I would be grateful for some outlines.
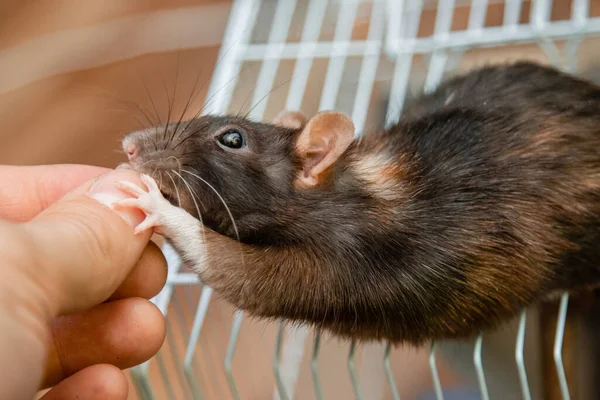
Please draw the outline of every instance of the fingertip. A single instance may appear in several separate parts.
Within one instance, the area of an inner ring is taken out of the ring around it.
[[[129,275],[111,297],[110,300],[122,299],[132,297],[139,297],[149,299],[157,295],[164,286],[167,279],[167,262],[160,248],[153,242],[150,241],[136,265]]]
[[[105,347],[110,349],[110,353],[106,353],[107,361],[121,368],[128,368],[142,363],[148,360],[156,354],[162,346],[166,337],[166,324],[164,316],[157,306],[145,299],[139,298],[128,298],[111,303],[119,303],[118,308],[121,315],[119,329],[108,329],[104,332],[100,328],[98,334],[104,335]]]
[[[107,329],[104,333],[102,328],[98,327],[97,333],[104,335],[106,346],[112,348],[114,360],[111,364],[126,368],[146,361],[156,354],[161,347],[166,336],[166,327],[164,316],[152,302],[141,298],[129,298],[106,304],[107,308],[111,308],[111,315],[119,315],[119,329]]]
[[[166,326],[163,314],[152,302],[141,298],[129,298],[105,303],[81,313],[64,316],[57,319],[51,328],[52,335],[51,346],[43,386],[48,387],[68,376],[95,364],[112,364],[122,369],[129,368],[147,361],[156,354],[163,344],[166,334]]]
[[[165,317],[156,305],[146,299],[138,298],[131,298],[130,301],[132,323],[130,327],[131,337],[135,336],[145,344],[143,351],[138,352],[138,357],[144,362],[151,358],[159,351],[163,344],[166,337],[166,326]],[[116,340],[121,339],[117,337]]]
[[[112,365],[104,364],[98,364],[86,368],[78,372],[57,384],[56,386],[43,396],[40,400],[105,400],[103,399],[127,400],[129,389],[128,382],[122,371],[118,368]]]

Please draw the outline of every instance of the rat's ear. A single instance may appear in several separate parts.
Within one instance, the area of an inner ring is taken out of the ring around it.
[[[273,124],[292,129],[299,129],[303,128],[306,124],[306,117],[302,113],[298,111],[284,110],[277,115],[273,121]]]
[[[324,172],[328,170],[337,160],[352,142],[354,138],[354,125],[348,117],[340,113],[332,111],[325,111],[318,114],[307,123],[297,140],[296,147],[296,151],[302,161],[303,166],[297,181],[298,185],[302,187],[311,187],[317,185],[323,178]]]

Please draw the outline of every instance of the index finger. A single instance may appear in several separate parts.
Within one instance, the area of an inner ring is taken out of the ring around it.
[[[16,222],[23,222],[32,218],[71,190],[78,187],[90,179],[102,175],[110,170],[107,168],[85,165],[67,164],[58,165],[26,166],[0,166],[0,214],[0,218]]]

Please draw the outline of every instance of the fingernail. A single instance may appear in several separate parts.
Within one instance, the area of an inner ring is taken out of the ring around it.
[[[131,181],[134,183],[139,184],[134,178],[138,176],[132,171],[128,170],[115,170],[99,177],[92,185],[88,191],[88,195],[100,203],[108,207],[123,219],[127,223],[132,227],[135,227],[144,220],[145,216],[140,210],[134,209],[121,209],[114,206],[115,202],[132,197],[116,187],[116,182],[124,180]]]
[[[122,170],[125,169],[130,170],[134,168],[128,163],[121,163],[114,169],[118,170]]]

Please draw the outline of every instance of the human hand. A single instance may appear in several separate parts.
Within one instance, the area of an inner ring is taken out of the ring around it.
[[[166,279],[166,263],[159,249],[150,241],[150,231],[134,235],[132,227],[145,219],[140,211],[123,210],[115,211],[90,197],[94,196],[104,203],[129,196],[115,188],[114,183],[124,179],[140,185],[139,177],[135,172],[124,170],[112,171],[96,167],[60,165],[32,167],[0,167],[0,329],[0,399],[31,399],[38,388],[56,385],[42,399],[127,399],[128,384],[120,369],[134,366],[152,357],[161,346],[165,335],[164,319],[159,310],[147,300],[160,291]],[[97,181],[89,180],[107,172]]]

